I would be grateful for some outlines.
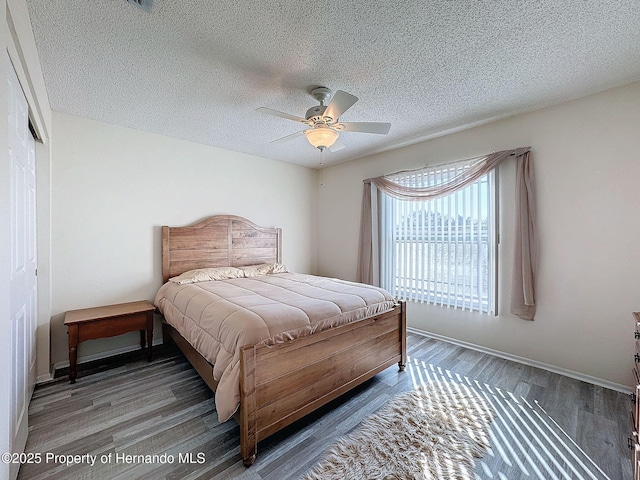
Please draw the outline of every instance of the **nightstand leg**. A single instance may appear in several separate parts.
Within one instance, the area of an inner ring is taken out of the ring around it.
[[[152,362],[152,348],[153,334],[153,330],[150,329],[146,331],[147,339],[148,358],[148,362]]]
[[[144,330],[140,330],[140,343],[141,349],[144,349],[146,346],[146,331]]]
[[[148,354],[148,362],[152,362],[152,346],[153,338],[154,316],[153,311],[147,312],[146,331]]]
[[[69,360],[70,364],[69,369],[69,379],[71,384],[76,383],[77,373],[77,355],[78,333],[78,325],[70,325],[68,331],[69,355]]]
[[[70,365],[69,376],[70,384],[75,384],[77,376],[77,369],[76,365],[77,361],[77,347],[69,347],[69,353]]]

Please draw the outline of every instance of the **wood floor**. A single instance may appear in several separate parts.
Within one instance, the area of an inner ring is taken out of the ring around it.
[[[27,452],[41,455],[40,464],[22,464],[18,478],[26,480],[49,479],[143,479],[192,480],[217,479],[278,480],[298,478],[319,460],[335,439],[349,432],[364,418],[375,411],[394,395],[424,382],[444,380],[468,383],[491,402],[496,413],[492,426],[492,450],[478,461],[475,479],[631,479],[631,462],[628,448],[630,402],[627,395],[419,335],[408,334],[409,361],[405,373],[391,367],[360,387],[317,412],[259,444],[257,461],[249,468],[244,468],[239,453],[239,428],[233,420],[219,425],[210,391],[180,353],[170,348],[154,348],[155,360],[148,364],[141,353],[117,363],[79,372],[77,383],[71,386],[65,378],[36,388],[30,407]],[[52,455],[79,455],[67,465],[66,458]]]

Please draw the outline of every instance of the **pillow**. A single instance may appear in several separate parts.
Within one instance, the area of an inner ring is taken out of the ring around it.
[[[169,281],[171,281],[181,285],[185,284],[216,280],[221,280],[233,278],[242,278],[245,276],[243,271],[237,268],[231,267],[216,267],[214,268],[206,268],[190,270],[178,276],[170,278]]]
[[[248,278],[263,275],[282,273],[288,273],[287,267],[282,264],[278,263],[273,263],[271,264],[264,264],[241,267],[238,267],[244,272],[244,276]]]

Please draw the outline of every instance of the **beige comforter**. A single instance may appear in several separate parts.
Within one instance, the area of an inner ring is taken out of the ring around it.
[[[393,308],[394,300],[388,292],[376,287],[334,279],[293,273],[284,273],[248,278],[238,278],[182,285],[169,281],[161,287],[156,297],[155,304],[168,322],[204,357],[212,364],[214,377],[220,383],[215,393],[216,408],[220,422],[228,420],[238,408],[240,399],[240,347],[262,343],[279,343],[387,311]]]

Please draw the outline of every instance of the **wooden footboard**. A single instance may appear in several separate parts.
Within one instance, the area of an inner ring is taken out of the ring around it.
[[[402,301],[392,311],[306,337],[271,346],[260,345],[244,347],[241,352],[241,400],[239,414],[235,416],[240,425],[240,448],[244,463],[249,467],[255,460],[258,442],[357,386],[395,363],[404,371],[406,360],[406,305]],[[164,324],[164,342],[172,340],[182,351],[210,388],[214,391],[218,383],[213,379],[213,368],[172,326]]]
[[[405,303],[400,303],[393,311],[292,341],[270,346],[261,345],[244,347],[241,352],[241,401],[240,405],[241,453],[245,465],[253,464],[256,455],[258,442],[341,395],[397,362],[403,371],[406,361],[406,318]]]

